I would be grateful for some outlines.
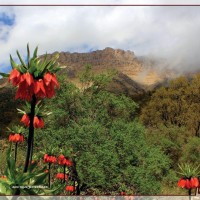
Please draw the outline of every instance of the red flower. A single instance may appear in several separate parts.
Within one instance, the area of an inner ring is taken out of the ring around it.
[[[9,137],[9,142],[23,142],[24,140],[24,136],[21,134],[10,134]]]
[[[38,118],[38,116],[35,116],[33,122],[34,128],[43,128],[44,126],[44,122],[42,118]],[[25,123],[23,124],[27,127],[29,127],[30,123],[30,119],[28,115],[26,114],[25,113],[22,117],[21,121],[19,122]]]
[[[70,167],[71,165],[72,167],[72,163],[69,159],[65,159],[65,162],[64,162],[66,166]]]
[[[45,154],[44,157],[44,162],[48,162],[48,154]]]
[[[34,91],[35,95],[39,98],[44,98],[46,96],[46,92],[44,87],[44,83],[42,79],[38,79],[40,80],[35,80],[34,87]]]
[[[30,75],[25,74],[24,73],[21,77],[20,83],[19,83],[17,92],[15,98],[16,99],[21,98],[19,99],[23,99],[29,101],[31,100],[32,96],[34,93],[34,84],[32,84],[32,79],[28,76]],[[29,85],[30,84],[32,85]]]
[[[65,159],[64,155],[62,153],[58,158],[58,164],[60,165],[64,165]]]
[[[192,177],[191,179],[187,179],[181,178],[178,182],[178,186],[182,188],[188,189],[195,188],[199,186],[199,183],[198,178]]]
[[[9,78],[8,79],[9,83],[11,81],[14,86],[17,86],[21,79],[21,74],[17,69],[13,69],[11,73],[10,74]]]
[[[47,72],[44,76],[43,78],[44,80],[45,85],[48,86],[49,86],[52,82],[54,87],[55,85],[58,89],[59,85],[55,74],[52,73],[52,74],[49,72]]]
[[[65,157],[62,153],[58,158],[58,164],[61,165],[65,165],[69,167],[73,165],[71,161],[69,159],[65,158]]]
[[[56,157],[54,156],[50,156],[47,154],[45,154],[44,157],[44,162],[47,163],[56,163]]]
[[[185,188],[187,189],[191,189],[191,184],[189,179],[186,179]]]
[[[28,72],[24,74],[23,73],[23,78],[25,82],[26,82],[28,86],[32,86],[30,85],[34,84],[34,79],[32,75]]]
[[[0,180],[3,179],[1,180],[7,181],[7,177],[4,175],[3,174],[0,178]]]
[[[48,98],[53,98],[51,97],[55,96],[55,92],[53,83],[52,82],[48,85],[50,86],[45,86],[46,94],[47,99]]]
[[[33,123],[35,128],[43,128],[44,126],[44,121],[40,118],[39,118],[36,116],[35,115]]]
[[[50,156],[49,160],[51,164],[52,163],[56,163],[57,160],[55,156]]]
[[[66,192],[67,191],[73,192],[75,189],[75,187],[73,186],[66,186],[65,190],[66,188]]]
[[[178,186],[182,188],[185,188],[186,182],[186,180],[182,178],[178,181]]]
[[[30,123],[30,120],[28,114],[24,114],[22,117],[22,118],[20,122],[24,123],[25,126],[28,127]]]
[[[48,72],[44,75],[43,79],[46,86],[47,86],[51,83],[52,77],[51,73],[49,72]]]
[[[57,87],[58,89],[59,85],[56,77],[56,75],[52,73],[52,74],[49,72],[47,72],[44,76],[43,78],[46,92],[46,96],[49,98],[52,98],[55,94],[54,87]]]
[[[121,196],[125,196],[127,194],[123,191],[121,192],[120,193]]]
[[[56,176],[57,179],[62,179],[60,180],[64,179],[64,173],[57,173]],[[65,178],[66,181],[68,177],[66,173]]]
[[[199,182],[198,178],[192,177],[190,180],[191,188],[197,188],[199,186]]]

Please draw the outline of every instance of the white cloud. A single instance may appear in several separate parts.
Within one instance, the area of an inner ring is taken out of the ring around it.
[[[200,63],[200,57],[198,53],[200,49],[200,45],[198,40],[200,29],[200,7],[121,7],[112,6],[110,7],[89,7],[85,6],[77,7],[24,7],[20,6],[18,7],[0,7],[0,12],[5,12],[12,16],[15,16],[15,24],[10,27],[2,25],[0,31],[0,66],[4,66],[9,63],[9,53],[16,57],[15,51],[18,49],[24,56],[26,52],[26,45],[29,41],[32,50],[39,44],[39,55],[46,52],[51,53],[55,51],[87,51],[91,48],[96,49],[103,49],[106,47],[120,48],[133,51],[138,55],[147,55],[161,56],[168,59],[172,64],[173,67],[182,66],[186,68],[190,65],[196,69]],[[95,1],[95,3],[101,3],[105,2],[116,3],[133,3],[133,1],[124,0],[114,1],[104,1]],[[168,1],[154,0],[154,3],[171,3]],[[6,34],[6,39],[1,40],[1,36]],[[34,1],[34,3],[42,3],[42,1]],[[66,3],[67,1],[60,1],[58,3]],[[56,2],[52,0],[47,2],[50,3]],[[22,4],[22,0],[17,2]],[[83,2],[93,2],[88,0]],[[9,3],[13,1],[3,1]],[[77,4],[78,0],[73,2]],[[147,3],[146,0],[141,2]],[[148,4],[152,2],[148,0]]]

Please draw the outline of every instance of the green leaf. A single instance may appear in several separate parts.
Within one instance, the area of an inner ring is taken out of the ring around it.
[[[19,66],[15,68],[19,70],[17,71],[20,71],[22,73],[26,73],[27,71],[23,66]]]
[[[9,77],[9,74],[0,72],[0,75],[5,78]]]
[[[43,184],[43,182],[47,176],[49,174],[47,173],[42,173],[42,174],[38,176],[39,175],[35,176],[35,180],[34,185],[39,185]]]
[[[36,162],[32,164],[31,164],[28,169],[29,172],[32,172],[35,167],[37,166],[37,162]]]
[[[54,194],[54,195],[58,194],[58,192],[62,189],[63,190],[66,186],[65,185],[61,185],[53,189],[43,189],[44,193],[47,194]]]
[[[27,67],[22,58],[21,57],[21,56],[18,51],[19,50],[16,51],[22,65],[26,70],[27,68]]]
[[[10,56],[10,61],[12,68],[13,69],[17,67],[17,65],[14,61],[11,55]]]
[[[16,109],[18,110],[18,113],[22,114],[26,114],[26,112],[20,109]]]
[[[32,59],[30,60],[29,71],[28,69],[29,73],[33,74],[36,70],[37,68],[36,62],[36,59]]]
[[[28,69],[30,66],[30,53],[29,44],[27,44],[27,57],[28,65]]]
[[[34,77],[38,78],[37,77],[39,76],[40,72],[38,70],[34,72]]]
[[[11,194],[11,190],[12,191],[9,184],[5,182],[1,181],[0,182],[0,194],[8,195]]]
[[[33,189],[28,188],[30,189],[24,188],[23,191],[24,194],[33,195],[38,195],[38,193],[34,192]]]
[[[19,177],[18,182],[23,184],[24,183],[32,178],[36,177],[35,176],[35,173],[23,173],[25,174],[21,177]]]
[[[37,56],[38,46],[37,46],[34,51],[33,55],[33,59],[37,58]]]
[[[11,156],[9,151],[9,155],[7,155],[7,162],[8,168],[7,166],[8,174],[8,178],[12,181],[16,180],[15,179],[15,162],[13,158]]]

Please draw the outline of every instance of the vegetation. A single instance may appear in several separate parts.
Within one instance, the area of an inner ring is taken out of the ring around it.
[[[191,133],[194,136],[200,137],[200,109],[199,105],[200,101],[200,74],[197,74],[191,81],[184,77],[177,78],[171,81],[168,87],[163,87],[157,90],[152,96],[150,101],[144,108],[140,117],[141,121],[147,126],[152,127],[158,127],[159,123],[167,127],[173,125],[180,127],[186,127]]]
[[[90,66],[86,66],[85,70],[80,75],[80,80],[82,87],[78,87],[74,84],[70,83],[67,78],[61,75],[57,77],[61,87],[57,91],[55,97],[47,100],[43,99],[46,111],[52,111],[52,115],[45,117],[43,124],[35,131],[34,140],[33,160],[40,159],[41,169],[38,169],[42,180],[45,179],[45,184],[53,183],[57,184],[53,172],[56,170],[63,173],[63,166],[51,166],[51,173],[49,163],[49,182],[46,180],[47,174],[43,173],[45,164],[58,155],[64,154],[66,159],[70,158],[73,164],[65,173],[69,176],[74,185],[69,187],[78,187],[80,194],[89,194],[93,195],[106,194],[111,194],[116,195],[123,191],[127,194],[143,194],[147,195],[166,194],[187,194],[177,187],[177,181],[181,178],[177,175],[178,163],[189,163],[194,166],[198,165],[200,158],[200,117],[199,113],[200,89],[200,75],[197,75],[191,80],[181,77],[170,82],[169,86],[157,89],[152,95],[150,100],[139,106],[134,100],[122,94],[118,95],[112,93],[107,90],[107,86],[115,74],[113,71],[96,75],[92,73]],[[21,119],[10,113],[11,119],[2,119],[2,131],[1,136],[2,140],[1,157],[5,162],[2,162],[0,166],[0,175],[6,175],[3,172],[7,170],[7,176],[13,180],[9,180],[13,184],[20,179],[25,179],[34,183],[38,181],[33,179],[33,173],[29,173],[30,181],[27,177],[18,175],[12,177],[8,174],[8,170],[3,163],[12,163],[12,170],[16,170],[14,166],[25,160],[24,152],[27,146],[23,144],[19,146],[18,157],[19,161],[9,161],[8,157],[5,152],[9,147],[5,145],[8,135],[5,134],[5,124],[10,125],[15,123]],[[15,104],[12,104],[13,92],[12,95],[6,92],[8,96],[0,95],[0,102],[4,115],[6,115],[6,106],[12,114]],[[188,176],[187,179],[193,181],[189,192],[196,187],[198,179]],[[16,103],[20,109],[24,109],[20,100]],[[36,113],[39,119],[43,116],[36,108]],[[186,179],[181,179],[181,185],[187,188],[185,185]],[[39,193],[37,190],[31,190],[32,194]],[[47,154],[44,161],[41,155]],[[5,102],[5,96],[10,100]],[[21,170],[14,171],[16,174]],[[12,195],[12,190],[8,192]],[[17,183],[23,185],[26,183]],[[60,194],[64,194],[59,190]],[[37,169],[34,173],[37,174]]]

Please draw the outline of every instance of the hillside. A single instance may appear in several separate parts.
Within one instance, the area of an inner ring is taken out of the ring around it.
[[[58,61],[61,65],[68,66],[62,73],[67,73],[71,80],[75,79],[78,72],[83,69],[85,65],[90,64],[93,68],[96,74],[97,73],[101,72],[107,69],[114,69],[118,71],[120,75],[118,78],[123,82],[125,77],[127,77],[132,80],[136,83],[140,85],[141,88],[153,88],[157,84],[161,82],[166,79],[174,77],[174,72],[165,68],[165,71],[159,70],[159,66],[163,64],[158,62],[157,61],[141,57],[137,57],[132,51],[126,51],[119,49],[113,49],[108,47],[103,50],[99,50],[87,53],[78,53],[60,52]],[[59,52],[56,52],[47,56],[50,58],[55,54]]]

